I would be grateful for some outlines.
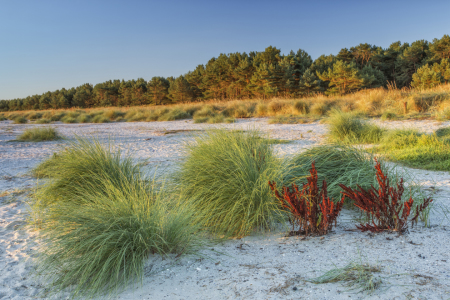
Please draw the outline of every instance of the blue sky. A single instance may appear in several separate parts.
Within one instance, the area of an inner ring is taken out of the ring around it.
[[[111,79],[135,79],[142,77],[147,80],[154,76],[180,76],[221,53],[262,51],[270,45],[277,47],[286,55],[291,50],[305,49],[314,59],[323,54],[336,54],[341,48],[354,46],[360,43],[368,43],[386,47],[398,40],[410,43],[419,39],[431,40],[450,33],[450,1],[294,1],[93,1],[7,1],[0,1],[0,99],[12,99],[59,89],[74,87],[88,82],[94,84]]]

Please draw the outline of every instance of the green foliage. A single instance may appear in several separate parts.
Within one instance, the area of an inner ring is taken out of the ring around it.
[[[384,112],[381,117],[381,120],[385,121],[386,120],[393,120],[397,119],[397,115],[395,113],[387,111],[388,112]]]
[[[268,183],[269,179],[280,183],[283,170],[280,160],[275,157],[268,141],[261,138],[258,132],[252,130],[247,132],[237,131],[215,130],[198,136],[195,141],[187,146],[185,158],[177,171],[174,180],[181,193],[184,200],[195,207],[196,216],[212,233],[229,237],[240,237],[248,234],[255,229],[266,229],[271,228],[283,218],[276,199],[272,197]]]
[[[325,145],[312,148],[293,157],[289,163],[289,173],[285,175],[285,182],[294,182],[298,185],[303,182],[305,177],[309,175],[309,171],[311,167],[311,163],[314,162],[319,176],[319,183],[326,179],[328,190],[328,195],[336,201],[339,201],[341,197],[339,183],[356,188],[358,184],[364,188],[370,188],[371,184],[376,184],[376,175],[374,167],[374,160],[364,152],[354,147],[342,145]]]
[[[64,123],[77,123],[77,119],[73,117],[71,117],[67,115],[67,116],[64,117],[60,120]]]
[[[49,119],[44,118],[36,120],[36,124],[47,124],[51,122],[51,120]]]
[[[357,90],[363,87],[365,79],[360,73],[353,62],[348,64],[341,61],[337,61],[332,68],[329,68],[327,72],[317,73],[319,79],[324,81],[328,81],[331,88],[327,90],[326,94],[344,94],[352,92]]]
[[[449,36],[445,35],[440,39],[434,39],[432,43],[422,40],[415,41],[411,44],[398,42],[393,43],[386,49],[366,43],[362,43],[349,49],[344,47],[337,55],[322,55],[313,61],[305,50],[290,51],[288,55],[282,55],[280,49],[270,46],[262,52],[220,54],[212,58],[204,65],[198,65],[195,69],[180,77],[154,77],[148,82],[142,78],[135,80],[109,80],[93,86],[87,83],[68,90],[62,89],[20,99],[0,100],[0,111],[40,110],[80,107],[84,108],[118,106],[133,106],[153,104],[157,105],[173,103],[218,99],[222,100],[255,98],[270,99],[278,97],[293,98],[300,96],[308,96],[323,92],[329,95],[351,93],[362,88],[371,88],[385,86],[389,80],[389,85],[401,88],[413,86],[419,89],[432,87],[450,81],[450,63]],[[114,120],[123,116],[107,116],[110,120]]]
[[[28,122],[28,120],[22,116],[18,116],[14,118],[13,119],[13,123],[16,124],[24,124]]]
[[[368,123],[361,120],[355,115],[351,113],[346,113],[339,111],[335,110],[328,119],[329,129],[329,136],[332,141],[337,141],[353,143],[358,143],[362,144],[367,143],[375,143],[379,142],[383,134],[384,130],[375,125],[368,124]]]
[[[46,127],[48,128],[38,128],[28,129],[23,132],[17,139],[18,141],[22,141],[37,142],[48,141],[57,140],[61,138],[61,137],[55,129],[51,127]]]
[[[79,139],[46,164],[46,172],[51,175],[48,183],[38,187],[35,199],[31,204],[33,217],[32,222],[39,230],[41,242],[41,252],[38,261],[37,275],[46,277],[51,293],[57,293],[69,287],[74,297],[90,297],[106,295],[110,296],[134,280],[142,280],[144,263],[151,254],[191,253],[203,243],[199,226],[192,223],[192,209],[170,197],[158,181],[150,181],[129,158],[122,158],[119,152],[112,152],[110,147],[101,146],[98,142]]]

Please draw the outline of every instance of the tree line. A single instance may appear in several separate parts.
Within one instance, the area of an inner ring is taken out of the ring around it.
[[[450,35],[445,35],[440,39],[435,39],[431,42],[420,40],[410,43],[393,42],[387,49],[366,43],[349,48],[341,49],[337,55],[322,55],[313,61],[310,55],[300,48],[297,52],[292,51],[287,55],[282,55],[280,49],[270,46],[262,52],[238,53],[222,54],[209,60],[205,65],[198,65],[194,70],[176,78],[172,77],[154,77],[147,81],[142,78],[127,81],[111,80],[94,85],[87,83],[75,88],[59,90],[12,100],[0,100],[0,111],[52,109],[76,107],[87,108],[93,107],[116,106],[156,105],[217,99],[221,100],[258,98],[269,99],[274,97],[293,98],[305,97],[317,93],[324,93],[328,95],[350,93],[361,89],[388,86],[426,88],[450,82]]]

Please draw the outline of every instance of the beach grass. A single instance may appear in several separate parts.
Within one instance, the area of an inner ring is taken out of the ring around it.
[[[41,128],[37,127],[39,128],[26,129],[22,134],[18,136],[16,140],[18,141],[27,142],[37,142],[50,141],[57,140],[62,138],[55,128],[51,127],[43,127]]]
[[[149,178],[131,159],[113,151],[111,145],[105,146],[94,140],[79,139],[52,159],[52,163],[43,168],[49,176],[49,182],[39,185],[30,206],[32,210],[30,224],[39,230],[41,241],[37,275],[46,278],[51,293],[57,293],[70,287],[70,291],[73,297],[90,297],[115,294],[131,283],[141,280],[143,276],[144,261],[151,255],[184,254],[194,253],[204,242],[200,225],[193,222],[193,210],[165,189],[165,185],[155,177]]]
[[[268,139],[262,138],[259,132],[254,130],[240,131],[212,130],[197,136],[194,142],[187,145],[185,156],[174,176],[174,183],[179,189],[183,199],[194,207],[198,220],[214,234],[227,237],[241,237],[247,235],[256,229],[268,229],[285,219],[276,199],[272,197],[268,181],[273,180],[280,183],[284,169],[282,161],[275,156],[271,147],[272,142]]]

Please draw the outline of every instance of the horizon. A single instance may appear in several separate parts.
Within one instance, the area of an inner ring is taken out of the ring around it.
[[[0,99],[9,100],[81,85],[85,83],[96,84],[114,79],[127,80],[142,78],[148,80],[154,76],[173,77],[183,75],[222,53],[262,51],[270,45],[280,49],[283,55],[303,48],[314,60],[321,55],[337,54],[340,49],[367,43],[385,48],[394,42],[411,43],[417,40],[431,41],[448,33],[450,22],[447,16],[450,6],[449,1],[436,1],[425,7],[417,1],[380,1],[375,8],[369,3],[347,1],[339,3],[324,1],[309,3],[286,1],[276,6],[272,2],[265,1],[240,3],[235,1],[217,4],[204,1],[196,1],[193,5],[179,1],[167,3],[135,1],[131,4],[112,1],[61,3],[54,1],[26,2],[3,4],[0,21],[4,45],[1,63],[3,72],[0,76]]]

